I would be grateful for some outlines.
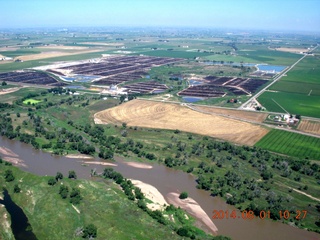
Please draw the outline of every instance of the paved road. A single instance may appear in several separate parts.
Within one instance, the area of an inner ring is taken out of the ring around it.
[[[284,71],[278,75],[275,76],[274,80],[260,91],[253,96],[239,107],[238,109],[243,109],[252,101],[256,99],[262,94],[272,85],[282,78],[285,75],[293,68],[302,60],[308,55],[306,54],[304,54],[300,59]],[[311,52],[315,50],[318,46],[317,46],[311,50]]]

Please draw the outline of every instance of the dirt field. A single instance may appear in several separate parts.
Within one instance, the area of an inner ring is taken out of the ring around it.
[[[268,131],[267,129],[248,123],[220,116],[216,116],[202,113],[192,110],[185,106],[180,105],[142,100],[133,100],[111,109],[104,110],[95,114],[95,123],[99,122],[105,124],[112,123],[117,124],[125,122],[129,126],[133,126],[163,129],[178,129],[183,131],[206,135],[240,144],[253,145],[265,135]]]
[[[298,53],[307,51],[307,49],[303,48],[288,48],[283,47],[279,48],[276,48],[277,51],[280,51],[294,53]]]
[[[315,121],[305,120],[301,120],[303,121],[299,124],[298,129],[298,130],[306,132],[320,135],[320,121]]]
[[[25,61],[36,60],[40,59],[44,59],[48,58],[65,56],[81,54],[96,52],[102,51],[100,50],[102,49],[97,49],[97,50],[79,51],[70,53],[66,52],[60,52],[56,51],[50,52],[44,52],[37,54],[26,55],[17,57],[17,59],[19,59]]]
[[[208,113],[214,114],[221,115],[228,117],[236,118],[245,120],[250,121],[261,123],[265,120],[268,115],[269,114],[256,112],[247,111],[243,111],[224,109],[212,107],[200,106],[192,106],[194,109]]]

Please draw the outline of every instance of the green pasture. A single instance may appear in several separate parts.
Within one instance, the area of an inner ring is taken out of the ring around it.
[[[311,117],[320,118],[320,100],[319,96],[310,94],[311,96],[295,93],[281,92],[265,92],[260,96],[259,96],[258,100],[268,111],[277,112],[286,112],[280,108],[273,100],[274,100],[279,104],[291,114],[298,114]]]
[[[283,81],[281,80],[272,85],[269,89],[271,90],[284,92],[293,93],[299,93],[303,95],[318,96],[320,96],[320,84],[311,83],[297,82],[287,81]]]
[[[289,71],[285,77],[281,78],[281,81],[300,82],[305,83],[309,83],[320,84],[319,75],[320,77],[320,56],[315,56],[317,57],[311,56],[307,56],[307,57],[297,64],[293,69]]]
[[[150,51],[142,52],[143,55],[153,56],[160,57],[165,57],[180,58],[184,58],[188,59],[198,57],[203,57],[211,55],[211,53],[195,52],[179,51],[175,51],[157,50],[153,50],[155,51]]]
[[[320,153],[319,149],[320,143],[320,139],[313,137],[291,132],[280,130],[273,129],[265,136],[261,140],[254,145],[259,147],[275,152],[301,158],[307,158],[316,160],[320,160]]]
[[[41,53],[41,51],[32,49],[17,49],[19,50],[11,51],[0,51],[0,54],[7,57],[11,57],[13,58],[24,55],[35,54]]]
[[[253,50],[245,51],[238,51],[239,56],[245,57],[253,60],[258,63],[264,63],[278,65],[289,66],[296,62],[300,57],[301,59],[301,55],[292,53],[283,52],[265,49],[266,50],[261,50],[251,51]]]
[[[42,102],[39,100],[33,99],[29,98],[31,99],[27,99],[22,102],[25,104],[36,104]]]

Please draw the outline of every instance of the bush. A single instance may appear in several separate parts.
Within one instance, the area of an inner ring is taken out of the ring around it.
[[[179,197],[180,199],[184,199],[188,198],[188,193],[186,192],[182,192]]]

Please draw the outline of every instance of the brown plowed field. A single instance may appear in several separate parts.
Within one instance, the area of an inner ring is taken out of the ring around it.
[[[242,111],[236,110],[226,109],[213,107],[201,106],[196,105],[192,106],[195,110],[204,111],[202,112],[214,114],[223,115],[230,117],[232,117],[245,120],[250,121],[261,123],[267,118],[268,114],[264,113],[254,112],[246,111],[240,110]]]
[[[269,131],[266,129],[256,125],[224,117],[201,113],[190,109],[188,107],[177,104],[147,101],[145,100],[133,100],[116,107],[99,112],[95,114],[95,122],[99,122],[105,124],[112,123],[114,124],[125,123],[129,126],[134,126],[150,128],[167,129],[173,130],[178,129],[182,131],[195,133],[209,136],[233,142],[238,144],[253,145],[265,135]]]
[[[298,129],[298,130],[306,132],[320,135],[320,122],[316,121],[305,120],[301,120],[303,121],[299,124]]]

